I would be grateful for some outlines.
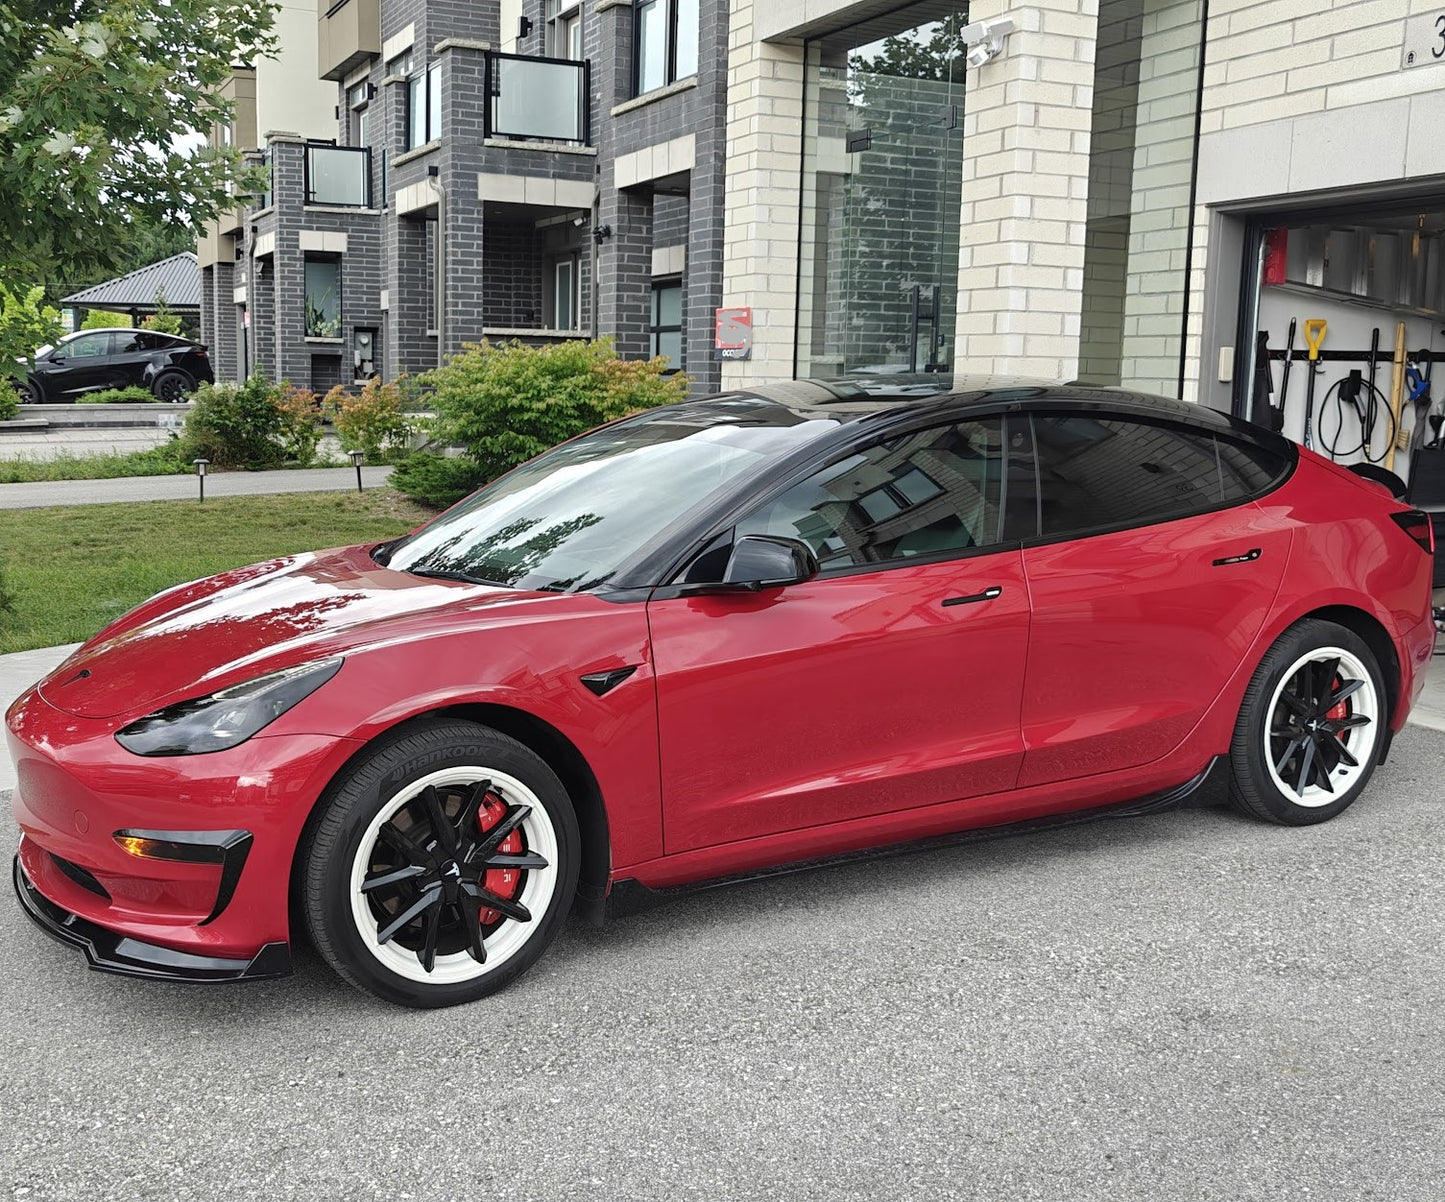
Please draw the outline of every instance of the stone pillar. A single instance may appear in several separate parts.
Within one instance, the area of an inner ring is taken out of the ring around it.
[[[1004,0],[978,0],[969,11],[974,22],[1009,15],[1017,24],[998,59],[969,72],[965,121],[956,370],[961,375],[996,374],[1071,380],[1078,374],[1090,157],[1090,135],[1098,0],[1040,0],[1024,8],[1012,7]]]

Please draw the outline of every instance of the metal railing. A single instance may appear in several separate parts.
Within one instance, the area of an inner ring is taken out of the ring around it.
[[[486,136],[521,140],[534,139],[590,145],[588,100],[590,67],[589,62],[488,52],[487,59],[487,81]]]
[[[307,144],[305,160],[305,204],[365,208],[370,206],[370,150],[366,147],[345,147],[328,144]]]

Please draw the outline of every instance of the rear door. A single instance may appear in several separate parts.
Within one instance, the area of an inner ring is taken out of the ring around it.
[[[819,557],[823,572],[808,583],[758,594],[658,598],[648,605],[658,696],[665,845],[670,853],[1012,789],[1023,756],[1018,713],[1030,615],[1019,544],[1003,526],[1001,417],[917,430],[843,455],[742,519],[733,532],[802,538]]]
[[[120,388],[128,386],[147,387],[146,369],[154,357],[159,341],[156,335],[144,330],[131,330],[115,333],[113,337],[112,354],[109,369],[113,387]]]
[[[1282,578],[1291,537],[1248,499],[1266,486],[1272,473],[1257,451],[1197,428],[1090,413],[1036,414],[1032,422],[1039,467],[1038,517],[1042,535],[1022,553],[1034,611],[1021,715],[1025,752],[1019,787],[1134,767],[1165,756],[1181,743],[1218,695],[1262,626]]]

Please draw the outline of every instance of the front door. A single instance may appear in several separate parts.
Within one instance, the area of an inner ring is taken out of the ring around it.
[[[808,541],[821,561],[821,576],[804,584],[751,595],[674,597],[648,604],[657,682],[665,848],[670,853],[1010,790],[1023,757],[1018,717],[1030,614],[1021,553],[1002,525],[1001,419],[995,417],[920,430],[841,456],[739,522],[734,533],[783,535]]]

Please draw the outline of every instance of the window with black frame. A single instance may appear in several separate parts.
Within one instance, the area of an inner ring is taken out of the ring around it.
[[[369,145],[370,119],[369,113],[370,83],[364,80],[347,90],[347,102],[349,113],[349,140],[351,145],[360,147]]]
[[[696,74],[698,67],[699,39],[699,0],[642,0],[634,6],[634,30],[635,94],[640,95]]]
[[[653,357],[665,357],[668,361],[668,372],[682,371],[684,366],[682,331],[682,284],[679,279],[653,282],[651,298],[650,352]]]
[[[900,435],[834,461],[737,524],[734,535],[759,534],[797,538],[810,545],[824,570],[958,554],[1000,542],[1003,454],[1000,417],[989,417]]]
[[[339,338],[341,334],[342,313],[341,278],[341,263],[339,257],[307,254],[304,263],[305,315],[305,336],[315,338]]]
[[[439,62],[433,62],[425,69],[410,77],[407,83],[408,106],[407,127],[407,149],[415,149],[441,138],[441,74]]]

